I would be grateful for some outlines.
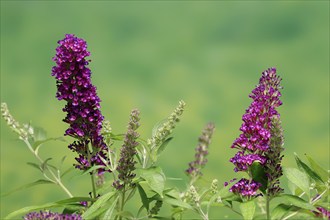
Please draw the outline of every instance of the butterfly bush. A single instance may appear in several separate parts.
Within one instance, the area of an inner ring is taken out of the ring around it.
[[[279,178],[282,174],[281,161],[282,160],[281,151],[283,151],[283,137],[280,119],[280,115],[276,109],[282,105],[280,89],[283,89],[280,85],[281,79],[276,73],[276,68],[270,68],[263,72],[258,84],[249,96],[253,101],[242,117],[243,123],[239,130],[242,132],[234,142],[231,147],[239,150],[230,161],[235,165],[234,172],[247,171],[254,162],[257,162],[263,165],[268,180],[266,185],[268,195],[274,196],[283,190],[279,187]],[[261,185],[254,182],[254,180],[249,181],[244,178],[237,183],[237,186],[232,186],[231,191],[244,196],[247,195],[254,195]],[[245,184],[246,184],[246,187],[240,187]],[[251,183],[253,186],[249,187]]]
[[[186,212],[190,212],[188,218],[210,219],[210,209],[224,207],[230,209],[244,219],[288,219],[317,218],[330,219],[328,203],[330,185],[329,172],[321,167],[306,154],[310,167],[295,156],[296,161],[299,169],[286,168],[284,173],[290,182],[292,194],[285,194],[280,186],[279,178],[283,175],[281,163],[284,139],[278,107],[282,105],[281,96],[281,80],[274,67],[263,71],[258,84],[249,96],[253,100],[242,117],[243,122],[240,128],[241,133],[230,147],[238,150],[229,161],[234,165],[234,171],[248,173],[241,180],[234,178],[227,182],[220,188],[218,179],[208,180],[202,177],[202,169],[206,166],[209,147],[215,128],[214,123],[208,123],[203,130],[196,147],[194,160],[189,163],[185,173],[188,177],[185,189],[168,186],[168,181],[177,180],[181,178],[168,178],[165,171],[159,165],[159,157],[173,138],[172,134],[185,109],[185,103],[181,100],[171,115],[155,126],[149,139],[140,138],[140,112],[136,109],[131,111],[126,133],[114,134],[109,121],[105,120],[100,110],[100,99],[97,95],[96,88],[91,81],[91,71],[88,67],[90,53],[87,49],[86,41],[68,33],[58,44],[54,58],[56,64],[52,69],[52,75],[56,80],[57,89],[56,98],[67,102],[63,110],[66,114],[63,121],[69,125],[63,135],[72,137],[74,141],[67,146],[76,154],[76,175],[90,173],[92,190],[88,196],[73,195],[61,179],[71,170],[62,171],[63,158],[59,166],[55,166],[49,158],[44,160],[39,153],[40,147],[49,141],[60,140],[60,138],[47,138],[43,130],[28,124],[20,124],[10,113],[6,103],[1,103],[1,114],[7,124],[27,146],[29,150],[35,157],[36,161],[27,163],[42,172],[42,178],[18,189],[22,189],[41,184],[53,184],[65,192],[68,198],[55,202],[22,208],[9,214],[5,219],[12,219],[20,215],[25,220],[71,220],[94,219],[187,219]],[[63,213],[49,211],[44,208],[61,208]],[[136,214],[132,210],[132,204],[140,203]],[[282,198],[274,204],[269,202],[276,197]],[[221,219],[221,215],[213,219]],[[301,183],[300,176],[305,182]]]
[[[69,124],[69,128],[65,132],[65,134],[78,139],[68,146],[73,151],[78,153],[76,169],[86,170],[95,165],[104,165],[100,157],[105,158],[106,156],[105,152],[107,147],[103,141],[103,137],[101,136],[102,122],[104,118],[100,110],[100,99],[97,95],[96,91],[96,87],[91,84],[91,70],[87,67],[90,61],[85,59],[91,54],[87,49],[87,42],[79,38],[72,34],[67,34],[64,39],[58,41],[59,46],[56,49],[56,54],[53,59],[57,63],[52,69],[52,76],[56,77],[57,89],[56,97],[60,100],[65,100],[67,103],[63,110],[67,114],[63,121]],[[89,143],[92,147],[92,151],[89,150]]]

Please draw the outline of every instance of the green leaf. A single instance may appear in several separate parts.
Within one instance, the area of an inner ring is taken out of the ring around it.
[[[294,153],[295,159],[298,166],[301,170],[302,170],[313,179],[317,182],[321,182],[324,183],[324,182],[321,177],[308,166],[303,162],[300,159],[297,155],[298,154]]]
[[[26,184],[15,189],[1,195],[1,197],[5,197],[12,194],[13,193],[17,192],[18,191],[26,189],[37,185],[46,184],[51,184],[55,183],[48,180],[41,179],[39,180],[38,180],[34,182]]]
[[[105,168],[104,167],[103,165],[96,165],[98,166],[94,166],[85,171],[81,173],[81,176],[88,174],[89,174],[93,171],[101,168]]]
[[[240,203],[240,207],[241,213],[244,219],[245,220],[252,220],[255,212],[255,208],[256,208],[255,204],[253,200],[249,201],[243,203]]]
[[[157,150],[157,154],[158,156],[164,151],[166,147],[173,138],[174,137],[170,137],[166,139],[160,146]]]
[[[42,171],[39,165],[35,163],[31,162],[28,162],[26,163],[34,168],[39,169],[37,170]]]
[[[316,208],[312,205],[306,201],[301,198],[297,196],[287,194],[283,194],[279,196],[279,197],[283,199],[284,203],[288,205],[291,205],[305,209],[310,210],[316,211]]]
[[[166,178],[161,168],[159,167],[149,167],[151,168],[143,169],[139,169],[140,176],[145,180],[151,189],[157,193],[162,197],[163,197],[163,193],[165,185],[165,182]]]
[[[110,136],[112,140],[117,140],[122,141],[124,138],[125,134],[118,134],[116,135],[111,133]]]
[[[271,219],[274,220],[279,220],[288,212],[291,207],[290,205],[280,204],[276,206],[271,212]]]
[[[267,188],[268,181],[263,165],[262,165],[258,162],[254,161],[256,162],[253,162],[249,169],[250,169],[252,176],[253,180],[263,185],[260,188],[260,189],[264,194]]]
[[[44,171],[48,164],[47,165],[48,161],[52,160],[52,158],[47,158],[40,166],[41,170]]]
[[[63,137],[60,137],[56,138],[49,138],[41,140],[35,141],[32,146],[35,151],[38,152],[39,148],[45,143],[51,141],[60,141],[65,142],[64,138]]]
[[[137,186],[140,196],[143,206],[143,208],[144,206],[149,213],[149,201],[146,193],[142,187],[141,188],[140,184],[137,184]]]
[[[92,219],[94,218],[96,213],[99,213],[100,209],[101,208],[105,206],[106,206],[106,202],[113,196],[117,193],[115,192],[110,192],[106,194],[97,199],[97,200],[91,207],[90,206],[84,214],[83,212],[82,218],[85,219]]]
[[[284,173],[287,177],[289,181],[290,181],[302,190],[310,197],[310,188],[309,190],[310,182],[308,176],[303,172],[295,168],[283,168],[283,171]]]
[[[61,175],[61,177],[63,177],[70,172],[74,170],[74,168],[75,167],[71,166],[69,168],[64,171]]]
[[[16,216],[20,215],[21,216],[29,212],[30,212],[43,209],[47,209],[57,207],[69,207],[71,203],[82,201],[91,201],[91,198],[87,197],[73,197],[75,198],[71,198],[64,200],[63,200],[56,202],[48,203],[41,205],[37,206],[33,206],[25,207],[21,209],[15,211],[6,216],[5,219],[12,219]]]
[[[117,213],[117,215],[128,219],[134,219],[134,216],[131,212],[127,211],[124,211]]]
[[[311,166],[316,173],[321,177],[324,182],[327,182],[330,177],[330,174],[316,162],[309,156],[305,154],[305,155],[307,158]]]
[[[116,206],[117,202],[119,198],[119,196],[117,196],[115,200],[114,200],[112,204],[105,213],[103,217],[103,219],[112,219],[113,212]]]
[[[183,200],[177,199],[175,199],[171,197],[165,196],[163,200],[166,203],[176,207],[180,207],[183,208],[193,210],[193,207],[187,203],[182,201]]]

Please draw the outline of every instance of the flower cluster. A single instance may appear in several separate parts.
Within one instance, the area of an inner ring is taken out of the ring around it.
[[[130,117],[130,121],[128,125],[128,129],[122,146],[120,154],[120,158],[118,162],[117,170],[119,174],[118,175],[118,179],[120,180],[116,180],[113,184],[113,186],[117,189],[122,189],[126,185],[130,185],[132,184],[132,180],[136,175],[136,174],[132,172],[135,170],[135,165],[136,161],[134,161],[134,157],[137,153],[136,149],[135,149],[138,144],[137,139],[139,135],[136,131],[140,125],[139,122],[140,118],[139,117],[140,112],[139,111],[135,109],[136,110],[132,110]]]
[[[189,167],[186,171],[187,175],[188,175],[192,178],[195,178],[202,175],[201,170],[205,165],[207,163],[207,159],[206,157],[208,154],[208,147],[211,141],[211,140],[215,127],[213,123],[208,123],[210,124],[207,124],[198,140],[199,143],[195,150],[195,161],[193,161],[189,163]]]
[[[69,124],[70,126],[64,133],[79,140],[68,146],[70,149],[78,153],[80,155],[76,159],[78,163],[77,168],[85,170],[94,165],[94,164],[101,165],[102,163],[99,157],[105,157],[104,152],[106,149],[101,133],[103,117],[100,111],[100,100],[96,93],[96,87],[91,84],[91,70],[86,66],[90,63],[85,58],[91,54],[87,49],[87,45],[85,41],[72,34],[67,34],[63,40],[58,41],[59,46],[56,49],[56,54],[53,60],[57,63],[52,69],[52,75],[57,79],[57,92],[56,97],[60,100],[64,100],[68,102],[62,110],[68,114],[63,121]],[[89,152],[88,147],[89,143],[93,146],[93,151]]]
[[[259,162],[260,164],[264,165],[265,173],[267,173],[267,194],[272,196],[282,191],[282,190],[279,186],[279,178],[282,174],[281,162],[282,158],[281,153],[283,150],[283,136],[280,119],[280,116],[276,109],[278,107],[282,104],[280,97],[281,96],[280,89],[283,89],[280,85],[281,79],[276,73],[276,68],[270,68],[263,72],[258,84],[249,97],[253,99],[253,101],[242,117],[243,123],[240,129],[241,133],[231,146],[233,148],[239,149],[239,152],[232,158],[229,160],[235,165],[234,172],[247,171],[250,166],[255,162]]]
[[[239,151],[234,157],[230,159],[230,163],[231,161],[235,166],[234,171],[236,172],[241,171],[245,171],[251,166],[253,162],[258,161],[262,164],[265,164],[266,160],[266,158],[258,154],[250,154],[244,155],[244,153],[243,151]]]
[[[82,218],[80,215],[76,214],[61,214],[48,211],[41,211],[39,212],[32,212],[27,214],[22,218],[25,220],[82,220]]]
[[[261,184],[252,180],[248,180],[248,179],[243,178],[236,183],[230,188],[230,192],[232,192],[236,194],[241,195],[245,198],[249,198],[248,199],[252,197],[258,196],[257,193],[258,190],[261,186]]]

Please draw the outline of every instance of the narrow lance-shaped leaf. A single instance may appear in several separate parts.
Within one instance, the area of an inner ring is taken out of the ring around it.
[[[93,219],[95,217],[95,213],[99,211],[99,209],[105,206],[106,206],[108,200],[116,194],[116,192],[110,192],[104,195],[99,198],[98,199],[92,206],[88,208],[86,212],[82,215],[83,219]],[[105,208],[104,212],[106,210]]]
[[[311,166],[316,173],[321,177],[324,182],[328,181],[329,178],[330,180],[330,173],[328,172],[324,169],[316,162],[309,156],[307,155],[305,155],[307,158]]]
[[[307,210],[311,210],[316,211],[316,208],[312,205],[306,201],[301,198],[297,196],[287,194],[283,194],[279,197],[283,199],[283,203],[287,204],[288,205],[293,205]]]
[[[320,182],[324,183],[324,182],[321,177],[308,166],[302,161],[300,159],[295,152],[295,159],[298,166],[302,170],[314,180],[318,182]]]
[[[302,190],[309,196],[310,196],[310,188],[309,190],[310,182],[308,177],[306,174],[295,168],[284,168],[283,170],[289,181],[290,181]]]
[[[82,201],[91,201],[93,200],[89,197],[72,197],[74,198],[64,199],[66,200],[61,200],[57,202],[48,203],[41,205],[25,207],[21,209],[15,211],[6,216],[5,219],[12,219],[17,216],[21,216],[29,212],[35,211],[37,210],[48,209],[58,207],[67,207],[75,203]]]
[[[145,207],[148,212],[149,210],[149,201],[147,196],[144,190],[140,185],[141,184],[137,184],[137,186],[140,196],[143,206],[144,207]]]
[[[53,184],[54,182],[47,180],[41,179],[39,180],[38,180],[34,182],[26,184],[15,189],[1,195],[1,197],[4,197],[21,190],[27,189],[34,186],[44,184]]]

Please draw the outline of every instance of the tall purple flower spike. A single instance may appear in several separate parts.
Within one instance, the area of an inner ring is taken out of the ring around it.
[[[86,58],[91,54],[87,49],[87,45],[85,41],[72,34],[67,34],[64,39],[58,41],[59,46],[56,49],[56,54],[53,59],[57,63],[52,69],[52,75],[57,79],[57,92],[56,97],[60,100],[64,100],[68,102],[62,110],[68,114],[63,121],[69,124],[70,127],[65,131],[65,135],[72,136],[78,140],[69,145],[70,149],[78,153],[79,155],[76,159],[78,163],[75,167],[84,170],[89,168],[95,164],[102,165],[103,163],[100,159],[100,157],[105,158],[105,154],[106,146],[101,135],[103,117],[100,111],[100,100],[96,92],[96,87],[91,84],[91,70],[86,66],[90,63]],[[92,153],[88,151],[88,144],[91,143],[93,149]]]
[[[276,73],[276,68],[270,68],[263,72],[258,84],[249,96],[253,101],[242,117],[243,123],[239,130],[242,132],[234,142],[231,147],[240,150],[230,161],[235,165],[234,172],[247,171],[250,166],[256,161],[263,165],[268,178],[267,189],[267,194],[270,196],[276,195],[283,190],[279,186],[279,178],[282,174],[281,161],[282,160],[281,151],[283,151],[283,134],[280,119],[280,115],[277,111],[276,108],[282,105],[280,89],[283,89],[280,85],[281,79]]]

